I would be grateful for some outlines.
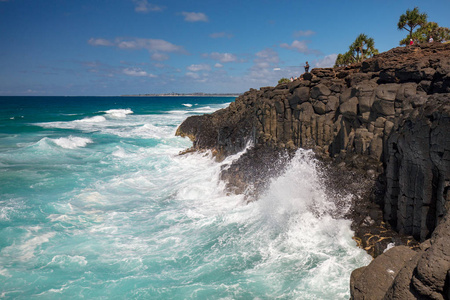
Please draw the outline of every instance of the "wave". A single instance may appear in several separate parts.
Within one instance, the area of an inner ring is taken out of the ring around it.
[[[76,120],[72,122],[87,123],[96,123],[105,122],[106,120],[106,118],[102,116],[96,116],[92,117],[88,117],[80,120]]]
[[[52,141],[57,145],[63,148],[68,149],[73,149],[85,147],[89,144],[94,142],[91,140],[92,139],[79,137],[70,136],[66,138],[50,139]]]
[[[103,111],[103,112],[107,114],[109,116],[113,118],[126,118],[127,115],[135,113],[130,109],[109,109],[111,110]]]
[[[188,103],[186,104],[181,104],[184,106],[188,107],[192,107],[193,105]]]
[[[31,234],[24,236],[23,239],[19,245],[14,244],[6,247],[2,249],[1,254],[11,257],[15,257],[22,261],[27,261],[31,259],[35,256],[35,250],[43,244],[49,242],[51,238],[52,238],[57,234],[54,232],[49,232],[41,235],[35,235],[30,238],[28,238]]]

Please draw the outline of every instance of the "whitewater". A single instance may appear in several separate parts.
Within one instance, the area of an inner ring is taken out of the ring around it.
[[[299,149],[281,176],[272,179],[267,189],[258,200],[247,204],[243,195],[227,193],[225,183],[219,179],[220,171],[239,157],[241,152],[218,163],[210,153],[178,154],[193,145],[191,141],[175,136],[176,127],[189,116],[207,113],[226,107],[234,98],[219,97],[0,97],[2,108],[0,115],[0,299],[309,299],[349,299],[350,271],[370,263],[370,257],[354,243],[349,221],[342,216],[349,207],[350,197],[340,195],[338,207],[335,203],[336,196],[327,191],[322,182],[322,174],[311,152]]]

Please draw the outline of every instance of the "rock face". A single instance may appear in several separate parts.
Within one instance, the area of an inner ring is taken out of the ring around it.
[[[188,118],[177,130],[177,135],[188,136],[193,140],[195,149],[214,149],[219,158],[241,151],[248,142],[252,142],[257,150],[235,162],[236,168],[223,176],[240,191],[257,181],[254,175],[262,172],[254,170],[252,174],[239,166],[251,165],[256,153],[282,149],[287,152],[300,148],[313,149],[318,156],[344,170],[356,168],[369,179],[378,178],[377,194],[371,198],[372,204],[380,205],[384,219],[393,229],[404,235],[410,235],[422,242],[430,238],[434,232],[431,245],[419,259],[406,262],[409,270],[400,270],[403,280],[391,282],[381,289],[386,292],[387,287],[392,299],[398,299],[398,287],[415,286],[412,295],[448,295],[449,268],[440,270],[438,279],[428,274],[438,270],[430,264],[443,255],[448,262],[449,251],[441,248],[450,237],[437,231],[450,207],[450,44],[433,43],[419,46],[395,48],[358,64],[342,68],[315,69],[293,82],[249,91],[239,97],[227,108],[209,115]],[[366,224],[372,224],[375,214],[356,207],[354,226],[356,232]],[[360,280],[372,278],[367,270],[364,276],[356,276],[354,287],[363,286]],[[267,169],[275,168],[275,159],[268,159]],[[355,299],[369,299],[362,296],[353,295]],[[367,244],[363,240],[360,245],[366,248]],[[382,253],[383,248],[378,250],[374,255]],[[406,278],[412,279],[411,283],[406,284]]]

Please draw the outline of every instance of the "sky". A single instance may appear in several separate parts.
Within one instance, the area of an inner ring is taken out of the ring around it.
[[[408,32],[398,30],[397,25],[400,15],[415,7],[428,14],[428,20],[450,28],[450,0],[314,0],[238,0],[194,0],[190,1],[168,0],[0,0],[0,96],[20,95],[39,96],[100,96],[134,94],[173,93],[241,93],[250,89],[276,85],[280,78],[298,76],[304,72],[304,65],[307,60],[311,67],[332,67],[338,53],[344,53],[359,34],[364,33],[375,40],[375,46],[381,53],[397,46]]]

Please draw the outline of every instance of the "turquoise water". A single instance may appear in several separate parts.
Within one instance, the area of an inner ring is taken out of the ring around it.
[[[326,299],[349,299],[349,276],[353,269],[367,264],[370,258],[353,243],[349,221],[339,218],[347,207],[335,207],[333,195],[328,195],[321,183],[319,170],[309,151],[299,150],[284,175],[272,180],[270,187],[258,201],[245,205],[243,195],[230,195],[225,192],[225,184],[219,180],[219,172],[242,154],[238,154],[218,164],[208,153],[178,156],[179,152],[192,145],[189,140],[173,136],[177,127],[189,115],[208,113],[227,106],[234,98],[206,97],[0,97],[0,262],[0,298],[11,299]]]

